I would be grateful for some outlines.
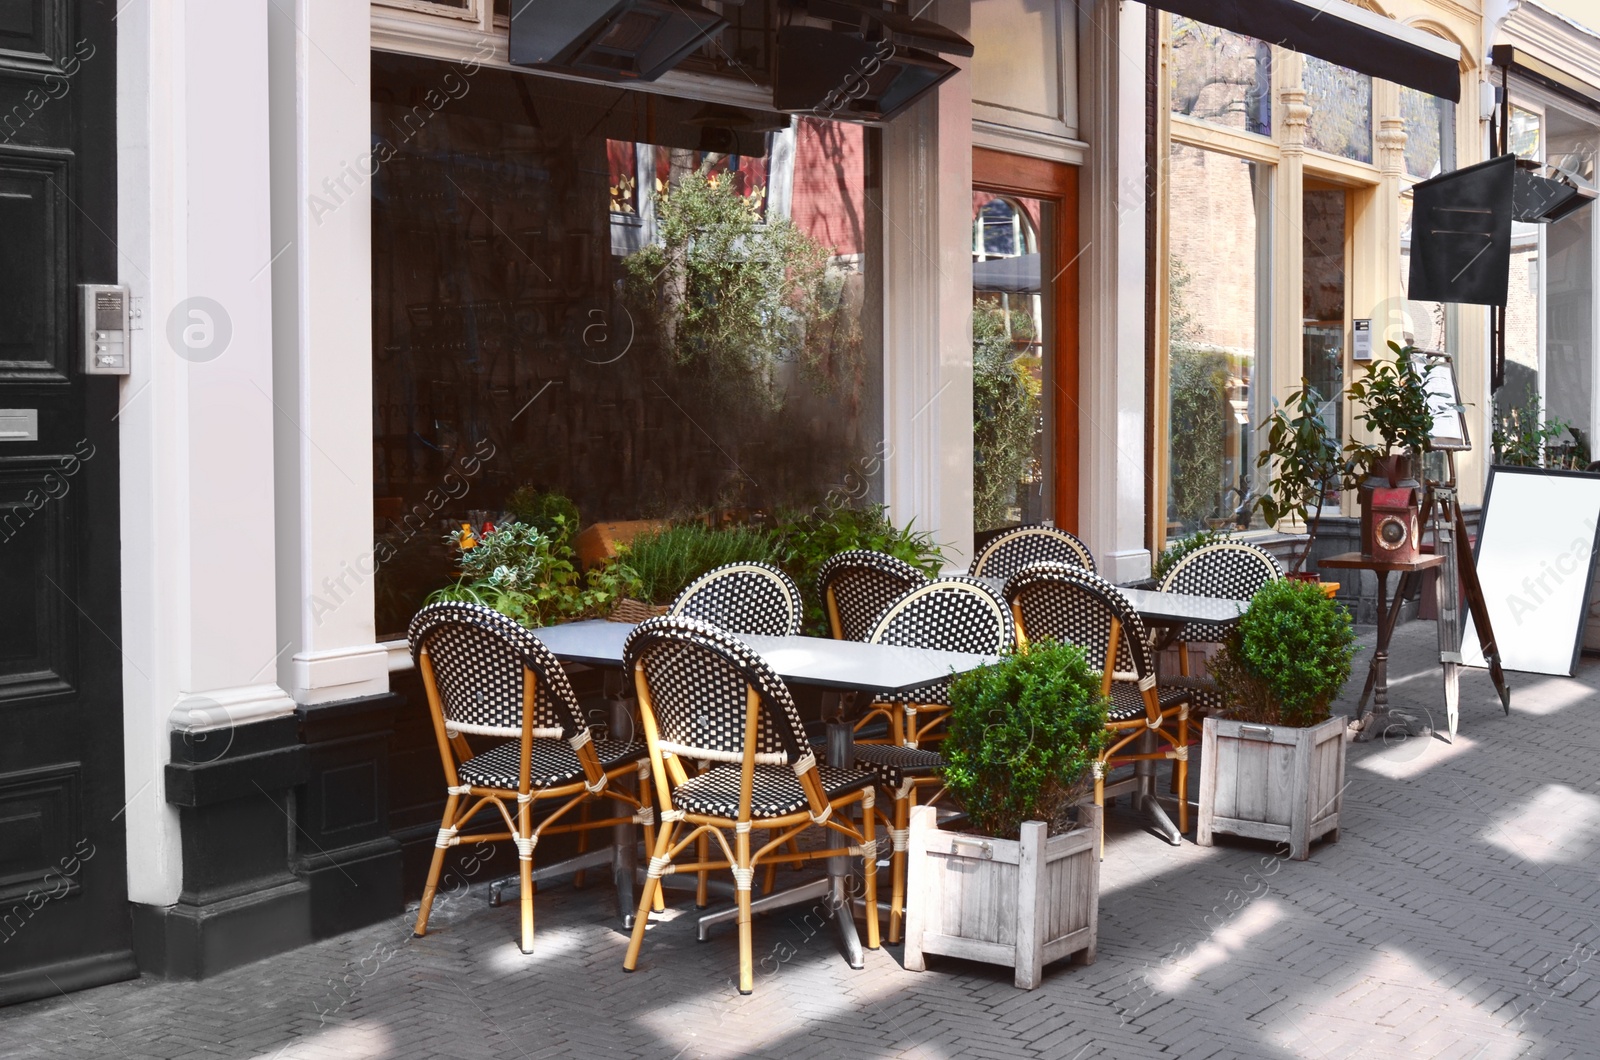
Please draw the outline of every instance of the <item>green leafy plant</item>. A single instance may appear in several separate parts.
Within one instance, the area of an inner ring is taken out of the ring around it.
[[[818,636],[829,636],[822,604],[816,592],[817,576],[823,564],[836,553],[854,549],[866,549],[890,554],[934,576],[942,569],[943,554],[930,533],[916,531],[911,523],[897,528],[888,518],[883,504],[858,508],[840,508],[804,513],[780,513],[772,532],[778,548],[776,561],[801,587],[805,605],[804,632]]]
[[[820,345],[815,355],[808,351],[807,329],[831,317],[838,304],[839,284],[830,280],[828,264],[832,252],[788,219],[760,217],[757,203],[741,194],[733,178],[708,173],[704,167],[686,174],[655,199],[659,241],[625,258],[628,299],[652,321],[662,349],[679,365],[700,367],[709,379],[727,389],[757,394],[772,408],[780,407],[784,396],[775,376],[779,361],[798,360],[813,373],[822,370],[816,359],[828,355]]]
[[[1068,811],[1092,783],[1092,770],[1106,744],[1107,702],[1101,691],[1101,675],[1088,665],[1081,647],[1039,641],[993,665],[960,675],[951,683],[948,733],[942,746],[944,783],[965,808],[976,830],[1000,838],[1017,838],[1023,821],[1044,820],[1053,834],[1069,829]]]
[[[1284,578],[1259,589],[1221,651],[1209,665],[1223,695],[1228,718],[1294,727],[1309,727],[1327,719],[1331,703],[1350,676],[1355,640],[1349,612],[1314,584]]]
[[[613,564],[582,575],[578,572],[572,551],[563,539],[542,533],[536,528],[513,520],[505,522],[479,537],[474,547],[462,549],[456,535],[447,535],[444,542],[457,548],[461,575],[456,583],[431,593],[426,602],[457,601],[483,604],[531,628],[608,612],[621,596],[632,594],[638,579],[625,564]]]
[[[1010,333],[1007,329],[1007,316],[996,306],[982,302],[974,307],[973,324],[974,480],[973,514],[975,529],[983,530],[1006,524],[1010,507],[1015,504],[1018,485],[1035,462],[1034,437],[1040,417],[1040,384],[1019,359],[1016,341],[1032,339],[1035,327],[1029,315],[1015,310],[1010,315]]]
[[[1157,557],[1152,569],[1152,578],[1158,582],[1164,578],[1185,556],[1207,545],[1232,539],[1231,533],[1224,531],[1201,530],[1168,544]]]
[[[1331,487],[1345,487],[1350,472],[1336,438],[1321,415],[1322,396],[1303,378],[1299,389],[1289,395],[1287,408],[1274,398],[1274,412],[1258,428],[1265,432],[1265,443],[1256,459],[1257,468],[1272,468],[1267,492],[1255,498],[1254,503],[1271,525],[1295,515],[1308,527],[1308,537],[1290,569],[1301,570],[1316,538],[1324,498]]]
[[[1187,526],[1201,526],[1217,509],[1223,481],[1228,420],[1232,413],[1228,402],[1229,362],[1225,352],[1174,341],[1171,350],[1170,385],[1170,419],[1171,505],[1174,515]]]
[[[1433,421],[1423,377],[1413,356],[1416,349],[1389,341],[1388,346],[1395,355],[1394,359],[1375,360],[1367,366],[1365,376],[1351,384],[1345,392],[1357,409],[1354,417],[1377,436],[1382,445],[1351,442],[1346,448],[1346,456],[1352,467],[1371,471],[1378,463],[1396,455],[1421,454],[1428,449]]]
[[[506,503],[506,512],[515,521],[533,527],[546,536],[562,540],[570,538],[580,527],[579,510],[569,498],[557,492],[542,492],[530,485],[524,485],[513,491]]]
[[[1493,426],[1492,446],[1496,464],[1527,467],[1562,467],[1582,469],[1588,465],[1590,455],[1581,431],[1565,421],[1551,416],[1541,421],[1541,407],[1537,396],[1530,394],[1524,403],[1496,409]],[[1562,438],[1570,434],[1573,440],[1564,444]]]
[[[651,604],[666,605],[694,579],[717,566],[733,562],[777,562],[781,552],[771,533],[758,528],[743,527],[711,528],[701,522],[686,522],[639,535],[624,549],[620,557],[638,579],[639,598]]]

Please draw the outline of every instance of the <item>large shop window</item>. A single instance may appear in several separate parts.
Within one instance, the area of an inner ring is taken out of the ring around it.
[[[861,126],[766,113],[523,74],[478,69],[470,77],[448,64],[375,53],[373,60],[374,529],[382,542],[376,618],[381,633],[400,631],[428,593],[453,579],[447,531],[497,515],[518,486],[561,492],[575,502],[583,522],[722,513],[742,518],[820,502],[833,484],[855,477],[874,501],[882,483],[859,472],[883,447],[879,229],[875,210],[877,135]]]
[[[1265,376],[1268,334],[1266,309],[1269,287],[1257,274],[1268,243],[1268,167],[1220,153],[1174,143],[1169,164],[1169,326],[1167,538],[1182,536],[1200,529],[1261,525],[1250,504],[1258,475],[1255,466],[1258,440],[1253,426],[1266,416],[1260,404],[1271,391]]]
[[[1547,225],[1513,222],[1510,279],[1506,318],[1506,371],[1504,383],[1494,396],[1496,448],[1511,459],[1525,459],[1530,432],[1541,422],[1547,427],[1553,456],[1581,466],[1593,457],[1593,436],[1598,424],[1593,403],[1594,345],[1594,210],[1579,210]],[[1509,118],[1510,144],[1519,156],[1552,164],[1579,182],[1594,186],[1594,159],[1600,143],[1600,127],[1588,119],[1553,106],[1543,109],[1513,105]]]
[[[1177,15],[1171,15],[1171,112],[1264,136],[1271,135],[1271,94],[1269,90],[1271,47],[1262,41]]]

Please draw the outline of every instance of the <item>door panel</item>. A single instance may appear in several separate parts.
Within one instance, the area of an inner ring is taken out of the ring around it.
[[[975,147],[973,157],[973,182],[975,202],[986,194],[1004,197],[1033,221],[1037,243],[1037,263],[1022,266],[1025,278],[1021,286],[1005,279],[1000,282],[1017,293],[1037,294],[1040,336],[1037,341],[1042,389],[1042,428],[1048,435],[1037,447],[1050,500],[1041,516],[1070,531],[1078,530],[1079,434],[1078,363],[1078,169],[1073,166]],[[1016,515],[1027,519],[1028,505],[1018,503]],[[1027,343],[1016,341],[1020,353]]]
[[[75,284],[116,282],[115,119],[114,4],[106,0],[0,0],[0,409],[34,411],[37,438],[0,437],[0,1005],[136,975],[127,898],[123,776],[117,425],[118,379],[83,376],[75,355],[83,340],[74,317]]]

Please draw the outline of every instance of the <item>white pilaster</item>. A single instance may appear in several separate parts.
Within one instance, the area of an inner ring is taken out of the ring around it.
[[[130,899],[159,906],[175,902],[182,884],[177,815],[165,801],[164,774],[172,728],[209,728],[293,711],[293,702],[271,682],[281,644],[276,639],[273,573],[273,498],[262,486],[272,475],[273,404],[266,73],[267,0],[153,0],[124,7],[118,18],[118,241],[121,281],[132,289],[145,329],[135,335],[131,376],[123,383],[120,414],[122,505],[125,755]]]
[[[367,4],[279,0],[270,20],[272,143],[272,206],[275,378],[280,396],[275,433],[277,453],[278,637],[286,648],[276,674],[298,703],[315,703],[387,692],[387,654],[375,643],[371,397],[371,181],[381,161],[372,154],[370,109],[371,13]]]
[[[1148,576],[1150,559],[1145,543],[1145,235],[1146,201],[1144,124],[1145,7],[1112,0],[1094,0],[1079,6],[1085,22],[1080,28],[1083,55],[1079,111],[1088,148],[1080,194],[1081,261],[1080,266],[1080,532],[1098,559],[1101,575],[1120,582]]]
[[[964,568],[972,551],[972,508],[971,189],[972,115],[969,75],[964,69],[883,128],[885,492],[893,520],[933,532],[951,566]],[[946,4],[940,4],[937,20],[961,33],[966,28],[966,4]]]

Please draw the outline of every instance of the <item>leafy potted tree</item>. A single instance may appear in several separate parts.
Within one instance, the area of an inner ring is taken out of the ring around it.
[[[1267,492],[1257,497],[1254,502],[1268,522],[1275,524],[1288,517],[1295,516],[1308,528],[1305,543],[1291,565],[1289,576],[1316,582],[1316,575],[1303,571],[1315,540],[1326,495],[1331,488],[1344,488],[1349,472],[1336,438],[1321,413],[1322,397],[1304,378],[1299,389],[1289,394],[1287,408],[1274,400],[1274,412],[1261,426],[1266,441],[1255,462],[1258,468],[1271,466],[1272,474]]]
[[[1327,834],[1337,840],[1344,771],[1346,718],[1330,716],[1330,705],[1350,676],[1355,639],[1348,611],[1317,588],[1291,579],[1269,584],[1257,592],[1220,653],[1210,664],[1225,706],[1204,719],[1197,843],[1209,847],[1216,832],[1287,843],[1295,860],[1307,859],[1311,841]]]
[[[1370,363],[1365,377],[1351,384],[1346,393],[1358,410],[1354,417],[1378,438],[1379,444],[1349,443],[1345,452],[1353,473],[1358,469],[1367,472],[1357,489],[1361,515],[1360,537],[1364,553],[1371,554],[1373,537],[1371,507],[1376,489],[1412,489],[1412,504],[1420,505],[1420,484],[1415,477],[1415,462],[1428,447],[1433,421],[1424,379],[1413,356],[1415,349],[1391,341],[1387,344],[1396,357]]]
[[[931,805],[913,810],[908,856],[905,967],[923,971],[925,954],[944,954],[1014,967],[1016,986],[1031,990],[1040,984],[1044,964],[1075,953],[1083,964],[1094,960],[1098,918],[1098,808],[1083,802],[1106,739],[1106,704],[1100,679],[1078,647],[1040,641],[992,666],[959,676],[952,684],[948,734],[942,746],[946,788],[966,810],[970,831],[940,831]]]

